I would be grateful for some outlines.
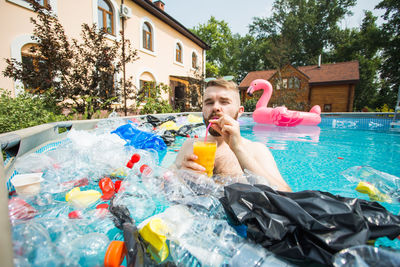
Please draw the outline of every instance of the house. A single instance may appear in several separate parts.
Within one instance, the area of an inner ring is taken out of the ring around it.
[[[205,53],[210,47],[203,41],[165,11],[165,5],[162,1],[142,0],[70,0],[66,1],[58,0],[36,0],[43,5],[50,4],[54,12],[63,26],[67,36],[71,38],[79,39],[83,23],[91,24],[96,23],[100,30],[104,30],[110,40],[121,40],[122,23],[124,20],[124,36],[131,41],[133,48],[137,50],[139,59],[127,65],[126,70],[127,76],[133,76],[136,88],[140,88],[148,82],[162,83],[170,86],[170,92],[163,95],[163,99],[169,99],[170,104],[174,107],[180,106],[183,110],[190,109],[198,104],[191,100],[189,91],[191,87],[190,81],[202,79],[205,72]],[[33,24],[29,20],[36,15],[26,0],[6,0],[0,2],[2,13],[0,20],[3,26],[0,35],[2,41],[0,45],[0,58],[15,58],[20,61],[28,54],[30,45],[35,43],[32,39]],[[13,97],[24,90],[23,84],[0,75],[0,87],[9,91]],[[5,60],[0,61],[0,71],[4,70],[6,66]]]
[[[353,111],[354,92],[355,87],[359,80],[359,65],[358,61],[351,61],[332,64],[322,64],[309,66],[295,67],[289,64],[284,67],[279,71],[273,70],[256,71],[248,73],[239,86],[242,103],[249,99],[246,91],[252,81],[256,79],[263,79],[267,80],[272,84],[274,90],[268,106],[285,104],[285,96],[289,94],[294,95],[294,101],[298,103],[296,108],[300,110],[307,111],[311,107],[315,105],[319,105],[323,112],[349,112]]]

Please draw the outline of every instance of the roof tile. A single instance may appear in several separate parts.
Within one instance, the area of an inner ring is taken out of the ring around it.
[[[310,78],[309,82],[310,84],[317,83],[339,82],[352,81],[359,81],[359,65],[358,61],[351,61],[349,62],[345,62],[329,64],[321,64],[320,68],[316,65],[298,67],[297,69],[305,74]],[[266,70],[262,71],[257,71],[249,72],[239,85],[239,87],[248,87],[253,80],[258,79],[262,79],[269,80],[276,71],[277,70]]]

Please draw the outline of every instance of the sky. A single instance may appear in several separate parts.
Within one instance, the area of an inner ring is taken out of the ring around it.
[[[246,1],[242,0],[162,0],[165,4],[165,11],[177,20],[187,28],[191,28],[207,22],[212,15],[218,20],[223,20],[227,22],[233,33],[238,33],[243,36],[248,32],[248,25],[252,23],[254,17],[270,17],[272,10],[272,5],[275,0],[250,0]],[[341,23],[342,28],[349,28],[358,27],[361,25],[364,14],[363,10],[371,10],[375,16],[378,16],[378,26],[384,21],[379,17],[384,14],[383,10],[374,10],[374,7],[382,0],[358,0],[356,6],[350,10],[354,13],[351,17],[346,17]]]

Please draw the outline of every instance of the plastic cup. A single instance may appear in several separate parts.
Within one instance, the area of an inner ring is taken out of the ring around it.
[[[42,173],[29,173],[27,174],[20,174],[16,175],[11,179],[11,183],[12,183],[18,195],[22,195],[31,196],[36,195],[40,192],[41,182],[43,181],[42,177]]]
[[[199,140],[194,142],[193,147],[193,152],[198,158],[195,162],[207,169],[206,170],[207,176],[210,177],[213,175],[214,164],[217,145],[216,141],[210,141],[204,142],[203,140]]]

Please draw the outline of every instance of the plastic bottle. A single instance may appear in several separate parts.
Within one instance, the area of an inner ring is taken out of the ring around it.
[[[202,263],[186,249],[182,245],[178,245],[177,243],[170,241],[169,245],[170,253],[170,254],[174,261],[178,266],[183,266],[198,267],[202,266]]]
[[[238,247],[237,251],[231,259],[229,265],[233,267],[239,267],[243,266],[250,267],[259,267],[257,266],[263,267],[286,266],[290,266],[290,264],[278,258],[272,253],[260,246],[248,243],[244,243]]]

